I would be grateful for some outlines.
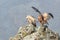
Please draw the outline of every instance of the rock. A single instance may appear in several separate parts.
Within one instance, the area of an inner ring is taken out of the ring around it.
[[[8,40],[22,40],[23,38],[18,34],[17,33],[14,37],[10,37],[10,39]]]
[[[45,27],[46,26],[35,27],[31,24],[28,25],[20,27],[17,33],[14,37],[10,37],[10,39],[8,40],[58,40],[59,36],[58,33],[54,32],[48,28],[44,29]]]
[[[19,28],[18,34],[21,34],[22,37],[26,37],[25,36],[30,34],[34,32],[35,32],[35,28],[31,23],[30,25],[24,26]]]
[[[40,40],[40,34],[37,32],[34,33],[23,38],[23,40]]]

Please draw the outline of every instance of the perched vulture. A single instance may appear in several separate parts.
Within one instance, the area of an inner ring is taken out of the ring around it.
[[[25,18],[27,18],[28,23],[34,25],[36,28],[36,21],[34,17],[29,15]]]
[[[50,18],[54,18],[52,14],[50,13],[45,13],[41,15],[43,16],[43,20],[40,14],[38,17],[38,21],[42,24],[48,24],[48,22],[47,22]]]
[[[32,7],[35,11],[39,13],[38,20],[41,24],[48,24],[48,22],[47,22],[50,18],[54,18],[52,14],[50,13],[46,13],[42,14],[37,8],[33,7]]]

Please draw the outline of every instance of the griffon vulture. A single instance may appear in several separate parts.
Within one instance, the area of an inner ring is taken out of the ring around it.
[[[26,16],[26,17],[29,24],[31,24],[35,26],[36,28],[36,21],[34,17],[29,15]]]
[[[39,13],[38,20],[42,25],[47,23],[48,25],[48,22],[47,22],[50,18],[54,18],[54,16],[50,13],[46,13],[42,14],[37,8],[33,7],[32,7],[35,11]]]

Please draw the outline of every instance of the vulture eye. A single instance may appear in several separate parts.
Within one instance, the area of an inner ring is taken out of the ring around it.
[[[53,19],[55,17],[51,14],[53,13],[48,13]]]

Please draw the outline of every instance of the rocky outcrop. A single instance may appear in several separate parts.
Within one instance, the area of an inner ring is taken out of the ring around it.
[[[28,25],[20,27],[17,33],[14,37],[10,37],[9,40],[58,40],[59,36],[58,33],[56,33],[51,30],[47,27],[46,28],[44,24],[44,26],[36,27],[31,24],[28,24]]]

